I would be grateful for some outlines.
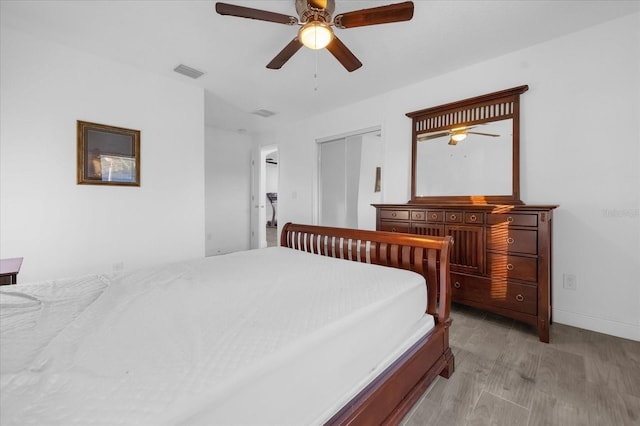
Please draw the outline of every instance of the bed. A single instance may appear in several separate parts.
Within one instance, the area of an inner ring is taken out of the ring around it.
[[[450,237],[438,238],[287,223],[282,229],[280,247],[248,251],[137,270],[114,276],[96,275],[15,286],[1,290],[1,424],[128,425],[226,425],[397,424],[437,376],[449,377],[454,371],[454,359],[448,344],[450,298],[449,259]]]

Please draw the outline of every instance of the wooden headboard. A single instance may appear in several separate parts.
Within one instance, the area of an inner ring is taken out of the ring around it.
[[[408,234],[306,225],[288,223],[282,228],[280,246],[316,254],[349,260],[411,270],[423,275],[426,279],[428,300],[426,312],[434,316],[438,323],[449,322],[451,298],[449,259],[450,248],[453,243],[451,236],[440,237],[424,236]]]

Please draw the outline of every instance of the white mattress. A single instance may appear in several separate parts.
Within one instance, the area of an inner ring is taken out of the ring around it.
[[[151,425],[172,424],[233,425],[306,425],[323,423],[394,358],[433,327],[433,319],[425,314],[426,290],[422,276],[411,272],[329,258],[283,248],[271,248],[237,253],[131,272],[107,281],[106,277],[86,277],[54,283],[15,286],[10,289],[28,296],[20,302],[20,294],[3,295],[2,362],[10,359],[10,367],[2,370],[0,423],[4,425]],[[78,299],[67,297],[77,291]]]

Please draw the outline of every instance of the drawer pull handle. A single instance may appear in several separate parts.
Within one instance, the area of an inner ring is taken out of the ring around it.
[[[514,265],[510,263],[506,265],[506,269],[509,271],[513,271],[514,269]]]
[[[450,220],[456,220],[457,216],[455,214],[451,214],[450,216]]]
[[[507,240],[506,240],[508,244],[513,244],[515,242],[514,238],[510,237],[508,237]]]
[[[436,217],[438,217],[436,213],[433,213],[431,216],[433,220],[434,218],[434,220],[438,218]]]
[[[476,215],[471,215],[470,218],[471,221],[475,222],[477,219]]]
[[[396,217],[396,212],[392,212],[391,216],[394,217]]]
[[[514,218],[510,216],[508,218],[507,216],[507,221],[509,222],[513,222]]]
[[[391,231],[393,232],[396,232],[398,230],[394,227],[393,226]]]
[[[456,289],[460,289],[461,287],[461,286],[460,282],[456,282],[455,281],[454,286]]]
[[[521,294],[517,294],[519,295],[516,295],[515,299],[519,302],[525,301],[524,300],[524,296]]]

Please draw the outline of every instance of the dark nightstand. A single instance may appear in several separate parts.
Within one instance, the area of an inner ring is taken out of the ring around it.
[[[0,259],[0,285],[8,285],[17,283],[17,277],[23,260],[22,256],[18,258]]]

